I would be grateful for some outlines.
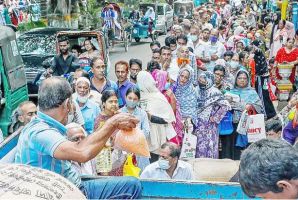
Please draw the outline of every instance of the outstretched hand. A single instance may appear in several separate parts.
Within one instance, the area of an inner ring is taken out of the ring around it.
[[[126,113],[119,113],[110,118],[111,121],[117,129],[122,130],[129,131],[136,127],[136,126],[139,122],[139,120],[137,118],[130,114]]]

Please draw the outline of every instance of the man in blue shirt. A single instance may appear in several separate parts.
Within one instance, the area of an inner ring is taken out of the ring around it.
[[[26,125],[19,137],[15,158],[15,163],[25,164],[49,170],[59,174],[65,177],[82,190],[88,199],[128,198],[139,198],[141,191],[140,183],[137,179],[129,177],[124,178],[102,179],[96,179],[87,181],[81,180],[78,173],[71,165],[71,161],[84,163],[94,158],[99,153],[115,130],[119,129],[126,130],[136,127],[138,120],[131,115],[122,113],[118,114],[107,120],[103,127],[79,142],[73,142],[66,139],[66,129],[64,125],[67,123],[69,113],[72,112],[72,90],[69,84],[64,78],[57,77],[45,79],[40,87],[38,100],[39,110],[37,117]]]
[[[90,99],[90,82],[87,78],[83,77],[81,77],[76,80],[76,85],[75,89],[76,93],[72,96],[77,102],[78,103],[85,122],[84,127],[88,134],[94,133],[93,132],[94,122],[100,112],[100,109],[98,105]]]
[[[117,97],[118,95],[119,107],[121,108],[126,104],[126,100],[125,99],[127,90],[135,85],[135,84],[128,80],[129,66],[129,65],[127,62],[123,61],[118,61],[115,65],[115,73],[117,77],[118,81],[117,82],[118,90]]]

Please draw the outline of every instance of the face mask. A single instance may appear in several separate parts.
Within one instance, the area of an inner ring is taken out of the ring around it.
[[[239,63],[235,61],[232,61],[229,63],[232,69],[237,69],[239,67]]]
[[[216,36],[212,36],[211,35],[210,40],[212,43],[216,43],[218,39]]]
[[[199,88],[202,89],[206,89],[206,84],[205,84],[198,82]]]
[[[134,102],[134,101],[127,100],[126,102],[126,106],[129,108],[135,108],[137,106],[138,102]]]
[[[79,103],[84,103],[82,104],[86,103],[89,98],[89,95],[83,96],[79,96],[81,95],[77,94],[77,99]]]
[[[170,87],[171,85],[168,81],[165,85],[164,89],[166,90],[170,89]]]
[[[170,168],[169,161],[168,160],[160,159],[159,158],[158,163],[160,168],[164,170],[166,170]]]
[[[197,41],[198,37],[197,35],[190,35],[190,39],[194,42]]]

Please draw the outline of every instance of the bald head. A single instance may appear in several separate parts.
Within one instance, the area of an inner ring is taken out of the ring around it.
[[[39,89],[38,102],[39,107],[40,111],[48,111],[52,109],[57,108],[61,105],[62,105],[65,100],[71,97],[72,93],[72,90],[70,85],[64,78],[58,77],[50,77],[52,78],[45,79],[42,83]]]

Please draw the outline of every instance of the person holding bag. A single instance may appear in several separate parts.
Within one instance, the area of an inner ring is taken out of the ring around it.
[[[247,71],[243,70],[239,70],[236,75],[236,78],[234,88],[229,93],[231,93],[231,96],[227,96],[228,92],[226,95],[227,100],[229,101],[232,107],[233,112],[233,116],[234,132],[229,136],[229,140],[225,140],[227,142],[222,144],[228,146],[224,154],[225,158],[228,158],[236,160],[240,159],[241,150],[247,146],[247,136],[238,134],[236,131],[240,118],[244,110],[250,105],[255,109],[258,114],[264,113],[264,109],[260,98],[254,88],[253,89],[250,85],[249,75]],[[236,95],[240,98],[231,98],[232,95]],[[238,143],[235,142],[238,137]],[[245,139],[243,140],[240,139]]]
[[[176,121],[175,115],[171,106],[165,96],[160,92],[156,86],[156,82],[155,81],[150,73],[145,71],[138,72],[137,81],[137,85],[140,90],[141,94],[140,104],[141,108],[147,112],[149,120],[150,130],[150,136],[148,140],[150,152],[151,152],[151,160],[150,158],[151,163],[158,160],[158,151],[163,143],[177,136],[177,134],[173,128],[172,123]]]
[[[228,101],[224,99],[223,95],[214,85],[215,81],[214,76],[211,72],[205,71],[207,72],[202,72],[199,76],[198,80],[197,95],[198,93],[197,103],[198,107],[196,128],[195,130],[197,137],[196,158],[213,158],[217,159],[219,155],[218,146],[219,141],[218,126],[220,122],[226,114],[231,107]]]

